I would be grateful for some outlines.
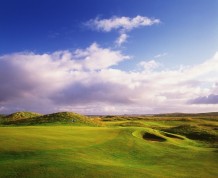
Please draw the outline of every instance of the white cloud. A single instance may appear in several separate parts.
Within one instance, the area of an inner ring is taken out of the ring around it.
[[[151,25],[160,23],[160,20],[158,19],[153,19],[139,15],[133,18],[127,17],[115,17],[117,16],[107,19],[103,19],[95,18],[97,19],[92,19],[85,24],[97,30],[108,32],[109,32],[113,30],[129,31],[135,28],[137,28],[143,26],[151,26]]]
[[[125,42],[127,41],[128,37],[128,35],[124,33],[122,34],[118,37],[118,38],[115,43],[119,46],[120,46]]]
[[[92,19],[84,24],[95,30],[106,32],[112,32],[110,31],[115,30],[119,31],[120,35],[115,42],[118,46],[120,46],[125,42],[126,42],[128,37],[127,32],[133,30],[133,29],[145,26],[149,26],[160,23],[160,20],[158,19],[154,19],[143,16],[138,15],[138,16],[132,18],[123,16],[124,17],[115,17],[117,16],[107,19],[100,19],[98,18]]]
[[[159,67],[161,65],[154,60],[149,60],[151,61],[141,61],[139,64],[139,66],[143,68],[144,71],[151,71]]]
[[[58,51],[51,54],[18,53],[5,55],[0,57],[0,108],[1,112],[11,112],[17,110],[29,110],[41,112],[50,112],[66,110],[89,114],[142,113],[177,112],[196,112],[213,111],[217,110],[217,102],[218,64],[218,53],[212,58],[201,64],[190,67],[186,67],[181,70],[173,70],[167,69],[157,70],[159,64],[153,60],[146,62],[144,61],[140,63],[144,70],[128,72],[116,69],[112,69],[112,66],[130,58],[119,51],[115,51],[111,49],[103,48],[94,43],[89,47],[85,49],[79,49],[75,51]],[[190,104],[190,100],[201,102]]]
[[[80,64],[84,69],[93,70],[100,69],[104,69],[117,64],[122,61],[130,58],[131,57],[123,55],[120,51],[114,51],[110,49],[106,48],[101,48],[95,43],[94,42],[91,46],[84,50],[79,49],[75,51],[73,58],[75,59],[75,63]]]

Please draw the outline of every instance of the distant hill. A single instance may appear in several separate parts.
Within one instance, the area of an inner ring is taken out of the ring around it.
[[[94,119],[91,119],[86,116],[71,112],[57,112],[59,113],[55,113],[44,115],[35,114],[35,117],[33,114],[29,114],[30,117],[17,117],[21,115],[17,114],[14,117],[14,114],[7,116],[9,118],[20,118],[18,119],[9,119],[3,124],[10,125],[33,125],[52,124],[67,124],[80,125],[99,126],[101,125],[101,122]],[[27,114],[24,115],[27,116]]]
[[[16,112],[9,115],[7,115],[4,117],[5,121],[15,121],[25,119],[37,117],[42,116],[43,115],[38,113],[32,112],[28,112],[22,111],[24,112]]]
[[[193,117],[197,116],[195,117],[208,116],[218,116],[218,112],[209,112],[207,113],[173,113],[159,114],[154,115],[154,116],[163,117],[185,117],[190,116],[188,117]]]

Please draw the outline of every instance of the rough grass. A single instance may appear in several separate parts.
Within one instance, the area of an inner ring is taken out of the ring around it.
[[[163,130],[171,133],[180,134],[186,136],[186,137],[191,139],[204,141],[209,142],[218,142],[218,134],[212,130],[206,129],[199,126],[184,124],[185,125],[181,125],[174,127],[166,129]]]
[[[16,121],[24,119],[32,118],[42,116],[41,114],[33,112],[26,112],[22,111],[24,112],[16,112],[9,115],[6,115],[4,118],[5,121]]]
[[[6,115],[0,114],[0,115],[0,124],[4,122],[5,118],[4,120],[5,116]]]
[[[100,126],[102,125],[101,121],[93,119],[91,119],[83,115],[77,114],[79,113],[67,112],[60,112],[58,113],[54,113],[46,115],[42,115],[34,117],[28,117],[30,118],[24,117],[26,118],[21,118],[14,120],[10,120],[3,123],[6,125],[39,125],[64,124],[83,125],[96,126]]]

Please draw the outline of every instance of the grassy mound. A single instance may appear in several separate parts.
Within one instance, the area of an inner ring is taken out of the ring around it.
[[[174,127],[166,129],[164,129],[164,131],[183,135],[190,139],[203,141],[210,142],[218,142],[218,134],[215,132],[211,130],[206,129],[201,127],[192,125],[184,124],[185,125],[181,125]]]
[[[37,117],[42,116],[41,114],[33,112],[17,112],[13,113],[4,117],[5,121],[15,121],[25,119]]]
[[[46,124],[44,125],[51,124],[67,124],[80,125],[99,126],[101,125],[101,122],[94,119],[92,119],[92,120],[87,117],[86,116],[71,112],[58,112],[60,113],[55,113],[44,115],[43,115],[36,117],[21,119],[17,120],[13,120],[6,123],[6,124],[21,125],[39,125]]]

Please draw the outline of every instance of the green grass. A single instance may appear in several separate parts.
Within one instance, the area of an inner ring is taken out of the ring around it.
[[[125,178],[130,177],[140,178],[149,177],[160,178],[158,177],[170,178],[179,177],[214,178],[218,177],[218,172],[217,168],[218,160],[218,151],[217,147],[211,146],[210,137],[205,136],[203,140],[190,138],[186,133],[217,134],[217,120],[188,119],[182,122],[181,119],[169,118],[160,119],[154,118],[133,117],[126,119],[116,119],[108,117],[103,123],[101,127],[93,127],[86,123],[86,119],[95,122],[95,120],[71,113],[60,113],[52,115],[46,115],[41,118],[45,122],[51,123],[55,121],[56,125],[42,125],[42,123],[35,125],[36,120],[32,121],[33,126],[23,126],[18,122],[19,127],[15,126],[5,125],[0,126],[0,178],[22,177],[41,178],[48,177],[57,178],[61,177],[66,178],[94,177],[98,178],[121,177]],[[58,123],[67,122],[66,118],[71,118],[76,115],[78,117],[79,125],[72,124],[58,125]],[[213,142],[217,143],[216,138]]]

